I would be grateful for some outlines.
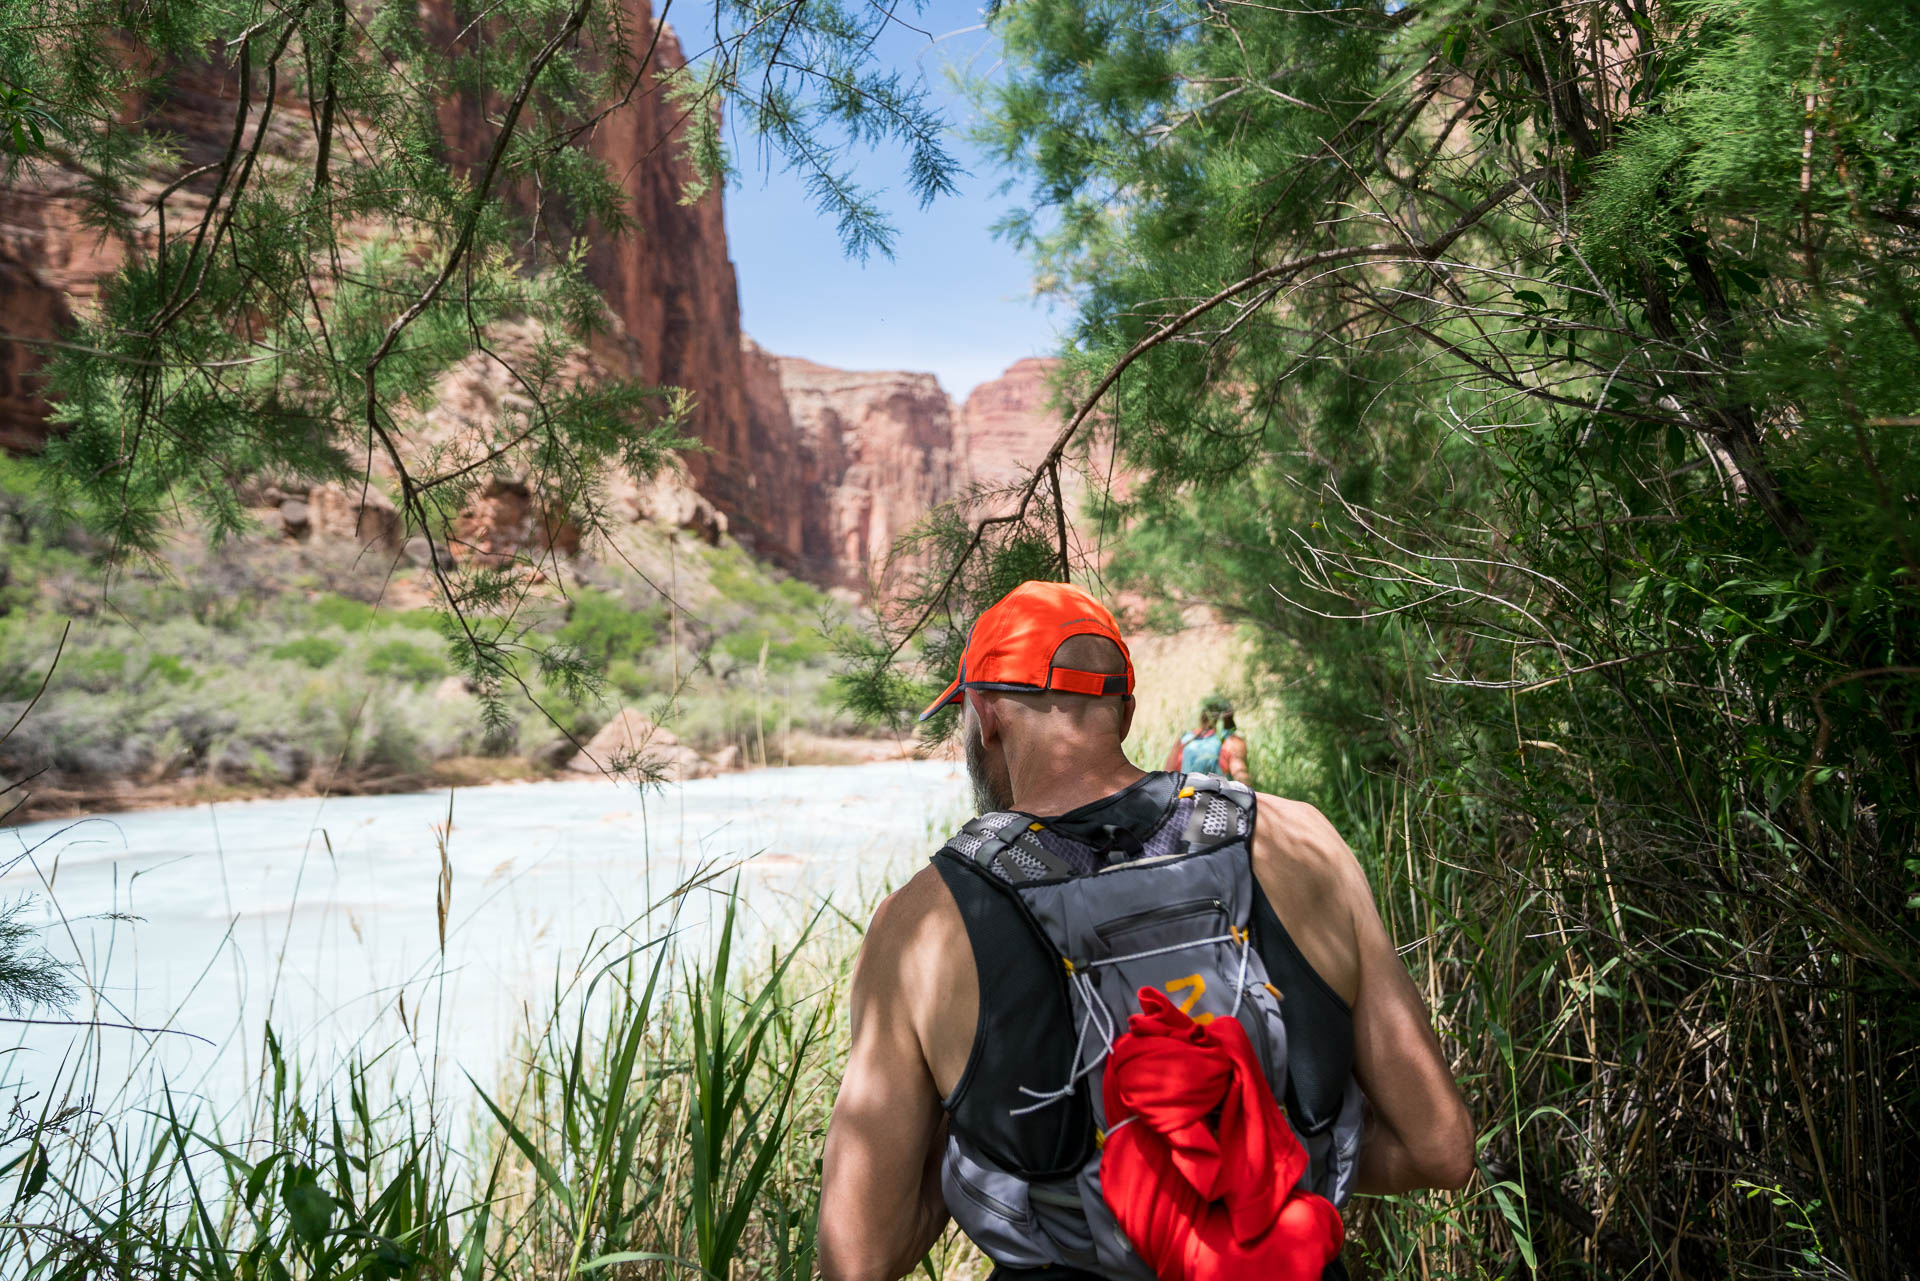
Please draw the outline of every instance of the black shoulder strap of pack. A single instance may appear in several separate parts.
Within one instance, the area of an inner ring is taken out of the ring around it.
[[[1032,1180],[1060,1179],[1077,1172],[1090,1156],[1095,1142],[1091,1095],[1086,1081],[1058,1106],[1024,1114],[1015,1111],[1030,1100],[1018,1093],[1021,1085],[1047,1087],[1073,1073],[1077,1054],[1074,1015],[1061,958],[1012,885],[948,845],[931,860],[960,910],[975,964],[980,999],[973,1048],[961,1078],[944,1102],[952,1131],[1004,1170]]]
[[[993,812],[971,819],[942,848],[1011,884],[1073,875],[1072,867],[1038,841],[1034,834],[1042,825],[1030,815],[1016,812]]]
[[[1181,852],[1187,854],[1203,853],[1242,841],[1251,846],[1257,809],[1256,793],[1245,784],[1213,775],[1196,773],[1187,775],[1180,796],[1192,796],[1195,803],[1183,833]]]

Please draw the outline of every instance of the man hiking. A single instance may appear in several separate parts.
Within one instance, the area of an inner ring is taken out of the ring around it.
[[[1377,914],[1366,878],[1345,843],[1317,811],[1213,775],[1140,771],[1122,752],[1134,709],[1131,659],[1110,613],[1078,587],[1029,581],[985,612],[974,625],[955,680],[926,713],[960,702],[968,770],[981,811],[875,913],[851,978],[852,1045],[826,1140],[818,1237],[822,1274],[831,1281],[893,1281],[910,1273],[953,1217],[996,1266],[994,1277],[1160,1281],[1342,1277],[1340,1207],[1351,1193],[1463,1186],[1473,1171],[1475,1134],[1421,1000]]]
[[[1182,735],[1167,757],[1163,770],[1213,774],[1245,783],[1249,782],[1246,740],[1237,732],[1232,704],[1224,695],[1213,693],[1200,704],[1198,726]]]

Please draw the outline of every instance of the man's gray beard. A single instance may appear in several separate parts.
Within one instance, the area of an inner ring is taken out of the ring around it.
[[[997,795],[989,775],[983,742],[976,726],[968,726],[963,731],[966,764],[976,813],[1002,812],[1012,809],[1011,798]]]

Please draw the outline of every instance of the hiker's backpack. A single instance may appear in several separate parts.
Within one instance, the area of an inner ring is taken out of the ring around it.
[[[1006,1272],[1067,1266],[1109,1277],[1154,1281],[1109,1211],[1100,1185],[1103,1068],[1108,1048],[1138,1007],[1138,989],[1153,985],[1196,1019],[1232,1016],[1244,1026],[1273,1093],[1311,1159],[1300,1186],[1340,1206],[1353,1190],[1364,1104],[1352,1074],[1352,1013],[1298,952],[1252,874],[1255,795],[1243,784],[1211,776],[1155,773],[1111,797],[1047,821],[1018,812],[992,812],[969,821],[933,858],[965,921],[980,983],[980,1010],[970,1061],[945,1105],[949,1124],[942,1179],[947,1208],[969,1237]]]

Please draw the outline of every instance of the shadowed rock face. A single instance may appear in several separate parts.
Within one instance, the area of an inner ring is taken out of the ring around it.
[[[616,322],[610,335],[595,343],[594,356],[604,368],[657,385],[685,388],[695,403],[686,431],[706,447],[684,455],[684,466],[695,490],[726,516],[726,528],[752,552],[791,570],[801,568],[802,514],[787,483],[798,469],[796,440],[768,360],[741,332],[736,278],[726,242],[722,197],[717,186],[698,202],[682,203],[692,172],[681,148],[685,109],[666,100],[658,77],[685,65],[684,53],[672,28],[657,23],[648,0],[621,0],[625,24],[645,44],[658,29],[652,73],[624,105],[608,114],[590,134],[589,151],[608,166],[627,194],[632,227],[626,235],[611,235],[592,220],[577,225],[555,201],[536,202],[531,192],[510,193],[524,213],[540,212],[542,234],[553,244],[587,243],[586,274],[602,294]],[[440,113],[450,152],[473,166],[483,161],[495,132],[474,95],[462,95]],[[426,0],[441,40],[455,38],[449,0]]]
[[[583,377],[610,372],[691,391],[695,406],[687,430],[706,447],[683,458],[685,480],[627,491],[618,486],[616,508],[637,518],[683,520],[704,537],[735,536],[758,556],[828,585],[863,589],[883,568],[891,545],[929,508],[979,482],[1003,485],[1043,455],[1056,429],[1046,382],[1052,361],[1020,360],[1001,378],[976,389],[962,410],[928,374],[836,371],[801,359],[770,356],[741,332],[734,269],[729,257],[718,188],[694,204],[680,201],[690,171],[678,145],[680,113],[651,78],[594,129],[589,145],[626,189],[635,230],[621,237],[578,223],[551,201],[536,203],[529,192],[502,192],[526,213],[538,212],[542,234],[555,244],[577,238],[588,244],[587,273],[608,303],[614,321],[578,362]],[[0,447],[29,451],[46,437],[47,407],[37,372],[44,348],[97,299],[102,282],[125,261],[128,252],[152,246],[151,214],[136,222],[148,244],[132,247],[88,227],[81,219],[80,176],[55,167],[0,187]],[[142,107],[156,127],[176,137],[185,168],[218,160],[232,127],[236,87],[232,66],[214,62],[175,70],[161,99]],[[496,561],[517,551],[564,548],[576,537],[563,515],[544,509],[525,476],[505,476],[481,494],[463,525],[470,553]],[[279,524],[288,537],[371,537],[385,547],[406,541],[390,507],[373,513],[336,502],[323,521],[306,494],[288,496],[301,508]],[[474,370],[449,370],[440,405],[425,407],[423,440],[474,429],[509,389],[467,386],[484,380]],[[485,102],[471,94],[451,95],[439,113],[448,154],[456,163],[480,163],[494,139]],[[313,143],[312,119],[302,98],[278,101],[264,154],[308,164]],[[456,39],[451,0],[423,0],[422,20],[430,39]],[[170,220],[192,219],[212,177],[188,185],[170,204]],[[621,0],[629,30],[652,36],[655,20],[648,0]],[[671,29],[661,30],[654,66],[669,71],[685,60]],[[134,207],[147,204],[178,171],[158,172],[131,194]]]

